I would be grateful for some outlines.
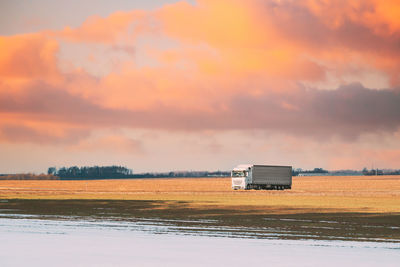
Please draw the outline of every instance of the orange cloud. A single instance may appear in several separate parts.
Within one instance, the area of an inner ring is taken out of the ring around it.
[[[352,21],[358,24],[364,25],[372,30],[376,33],[383,35],[390,35],[400,31],[400,0],[394,0],[383,1],[375,0],[361,0],[351,1],[309,0],[301,2],[305,5],[323,22],[333,28],[339,28],[348,22],[345,21]]]
[[[216,1],[202,0],[193,5],[186,2],[180,2],[165,6],[153,12],[137,10],[126,12],[116,12],[105,18],[92,16],[79,27],[72,29],[67,27],[57,34],[65,39],[77,42],[89,42],[111,44],[115,47],[124,47],[132,53],[136,36],[157,35],[179,41],[181,46],[175,50],[166,51],[170,56],[174,54],[188,65],[193,65],[210,74],[244,76],[255,75],[276,77],[299,81],[322,82],[326,79],[328,71],[330,76],[335,75],[340,82],[342,74],[335,69],[344,69],[350,65],[357,65],[361,68],[368,66],[382,71],[387,74],[393,87],[400,84],[398,60],[400,56],[398,48],[398,9],[395,2],[369,1],[317,1],[313,0],[300,2],[294,1],[267,1],[262,3],[258,1]],[[194,48],[199,46],[208,47],[208,51],[204,50],[200,52]],[[195,53],[187,53],[190,49]]]
[[[47,32],[6,37],[0,37],[0,75],[2,79],[0,95],[0,113],[9,119],[42,123],[60,122],[66,125],[63,129],[86,126],[90,129],[109,127],[147,128],[186,130],[213,129],[262,129],[322,137],[339,135],[350,140],[365,132],[396,131],[399,126],[398,94],[395,89],[373,90],[356,83],[326,91],[304,87],[302,82],[324,82],[327,76],[333,72],[340,76],[340,70],[349,68],[360,69],[367,65],[385,73],[392,78],[392,84],[397,85],[399,55],[397,41],[397,27],[390,14],[381,18],[379,23],[391,25],[385,35],[364,20],[370,15],[381,16],[385,7],[374,2],[349,4],[329,1],[269,1],[264,3],[257,1],[217,1],[203,0],[194,5],[182,2],[165,6],[153,12],[139,11],[117,12],[105,18],[94,16],[75,29],[67,28],[58,32]],[[112,48],[135,44],[147,64],[140,65],[126,57],[126,65],[103,76],[94,76],[84,69],[61,70],[58,65],[59,39],[75,42],[89,47],[95,43],[101,43]],[[24,125],[20,130],[9,124],[3,127],[3,139],[11,138],[13,132],[27,131],[26,137],[37,136],[38,128]],[[161,41],[172,40],[177,44],[171,47],[167,45],[152,46],[136,40],[137,35],[145,40],[149,36],[157,36]],[[327,11],[328,21],[323,15]],[[15,80],[24,82],[16,85]]]
[[[88,137],[91,130],[83,126],[76,126],[60,121],[52,120],[54,121],[44,121],[33,118],[30,118],[26,116],[7,116],[0,124],[0,143],[6,142],[17,143],[58,144],[73,144],[84,138]]]
[[[155,16],[161,21],[163,30],[166,34],[193,43],[203,42],[215,47],[222,48],[230,47],[241,48],[255,48],[263,46],[270,36],[260,35],[258,21],[254,18],[255,12],[252,6],[240,1],[215,1],[203,0],[198,2],[194,6],[185,2],[168,5],[156,12]],[[272,32],[272,29],[264,28],[264,33]]]
[[[290,79],[311,80],[323,80],[325,75],[323,67],[317,63],[303,57],[296,44],[284,37],[270,20],[271,18],[260,12],[255,4],[241,1],[204,1],[198,1],[195,6],[182,2],[164,7],[156,12],[156,16],[161,22],[162,30],[167,36],[178,39],[187,47],[204,44],[210,48],[208,55],[204,55],[204,49],[201,54],[197,51],[191,54],[182,52],[182,58],[192,61],[203,70],[225,74],[225,72],[240,76],[258,73]],[[178,48],[180,53],[183,48]],[[305,70],[305,66],[310,67]]]
[[[133,11],[127,12],[121,11],[113,13],[105,18],[95,15],[88,18],[80,27],[76,28],[66,27],[61,31],[55,33],[56,36],[59,36],[73,42],[87,42],[113,44],[121,40],[133,40],[135,35],[149,28],[146,19],[146,11],[134,10]]]
[[[400,85],[400,68],[398,64],[400,53],[398,46],[400,31],[400,1],[396,0],[387,1],[369,0],[346,1],[316,0],[311,0],[307,1],[299,1],[295,3],[291,1],[281,1],[281,9],[288,10],[291,5],[294,12],[290,15],[292,23],[298,22],[292,29],[299,32],[305,37],[298,36],[298,38],[314,49],[314,55],[320,57],[320,59],[339,63],[343,65],[356,64],[362,66],[366,64],[383,71],[389,76],[391,86],[396,86]],[[301,15],[301,20],[298,20],[296,15]]]
[[[54,40],[47,37],[43,34],[38,33],[36,34],[29,34],[10,36],[0,36],[0,76],[3,81],[6,80],[27,80],[34,79],[51,80],[58,77],[57,59],[56,54],[59,48],[57,41]]]
[[[81,141],[77,145],[71,146],[72,150],[83,151],[113,151],[118,153],[127,154],[143,154],[144,152],[143,146],[141,142],[137,140],[120,135],[108,135],[98,138],[93,138],[89,139],[87,138]]]

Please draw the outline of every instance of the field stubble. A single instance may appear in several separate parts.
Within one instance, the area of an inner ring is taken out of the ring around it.
[[[252,190],[231,190],[230,178],[196,178],[162,179],[107,180],[62,181],[58,180],[42,181],[0,181],[0,198],[5,199],[80,199],[137,200],[162,201],[183,203],[187,206],[199,208],[216,207],[229,207],[235,209],[267,210],[272,213],[314,212],[359,212],[382,213],[395,213],[400,212],[400,176],[346,176],[322,177],[293,177],[292,190],[276,191]]]
[[[160,223],[174,229],[174,232],[185,233],[259,238],[343,240],[400,242],[400,176],[389,176],[367,177],[294,177],[292,190],[274,191],[241,190],[237,191],[231,190],[230,178],[110,180],[72,181],[0,181],[0,215],[7,219],[27,215],[37,218],[71,220],[79,218],[104,221],[111,220],[146,223]]]

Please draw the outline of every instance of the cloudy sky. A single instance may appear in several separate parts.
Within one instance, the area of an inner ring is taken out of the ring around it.
[[[92,165],[118,164],[133,168],[134,172],[178,170],[228,170],[240,163],[281,164],[305,168],[323,167],[327,169],[400,168],[400,1],[356,0],[352,1],[330,0],[267,0],[131,1],[59,1],[41,0],[33,1],[1,1],[0,34],[0,173],[45,172],[49,166]]]

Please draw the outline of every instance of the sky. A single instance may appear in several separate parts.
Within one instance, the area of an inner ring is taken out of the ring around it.
[[[2,13],[0,17],[0,173],[45,172],[49,166],[124,165],[136,172],[182,170],[228,170],[241,163],[285,165],[306,169],[320,167],[328,170],[374,168],[400,168],[400,0],[353,0],[275,0],[123,1],[88,1],[12,0],[0,2]]]

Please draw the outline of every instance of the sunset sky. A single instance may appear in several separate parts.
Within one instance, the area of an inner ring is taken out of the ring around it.
[[[0,129],[0,173],[45,172],[49,166],[122,165],[131,168],[136,172],[180,170],[228,170],[240,163],[279,164],[305,168],[321,167],[327,169],[400,168],[400,0],[303,0],[259,0],[139,1],[94,1],[9,0],[0,2]]]

